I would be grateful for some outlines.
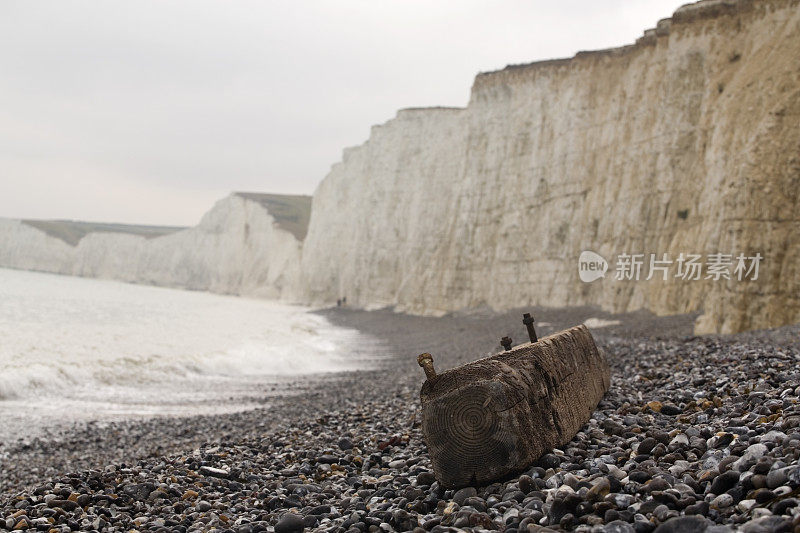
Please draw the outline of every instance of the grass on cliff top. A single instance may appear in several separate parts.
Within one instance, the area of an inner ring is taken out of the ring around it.
[[[311,196],[297,195],[284,195],[243,192],[234,193],[243,198],[260,203],[269,213],[280,228],[291,233],[298,241],[303,241],[307,233],[311,210]]]
[[[153,238],[176,232],[186,228],[177,226],[163,226],[133,225],[113,223],[86,222],[70,220],[44,220],[24,219],[20,221],[65,242],[72,246],[76,246],[83,237],[93,232],[101,232],[131,234],[149,238]],[[290,233],[301,242],[307,233],[311,209],[311,197],[299,195],[282,195],[258,193],[237,192],[236,195],[258,203],[266,209],[280,228]]]
[[[174,226],[154,226],[107,223],[85,222],[69,220],[41,220],[23,219],[21,222],[40,230],[51,236],[61,240],[75,247],[83,237],[90,233],[95,232],[123,233],[152,238],[176,232],[185,228]]]

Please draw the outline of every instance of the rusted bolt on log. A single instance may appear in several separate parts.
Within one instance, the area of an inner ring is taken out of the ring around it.
[[[436,373],[433,364],[433,358],[430,353],[423,353],[418,356],[418,363],[423,369],[426,375],[427,381],[432,381],[436,379]]]
[[[427,376],[420,393],[422,408],[422,430],[436,478],[444,488],[484,485],[509,474],[523,470],[547,451],[567,444],[587,421],[610,385],[609,367],[605,357],[597,348],[588,329],[581,325],[479,360],[436,374],[430,353],[417,357]]]
[[[523,313],[523,324],[526,326],[531,343],[534,343],[538,341],[538,338],[533,325],[534,319],[530,313]]]
[[[506,351],[507,351],[511,350],[512,340],[509,336],[505,336],[501,339],[500,343]]]

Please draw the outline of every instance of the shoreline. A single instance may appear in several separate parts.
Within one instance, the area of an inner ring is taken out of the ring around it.
[[[47,454],[59,450],[78,453],[75,457],[57,457],[55,465],[47,470],[50,476],[76,469],[86,469],[109,463],[154,456],[169,450],[173,453],[184,451],[187,446],[198,446],[206,442],[216,442],[224,436],[213,436],[212,429],[231,420],[230,425],[249,431],[270,431],[280,428],[279,424],[263,425],[257,418],[271,418],[270,409],[286,409],[288,399],[313,395],[315,387],[340,387],[339,380],[357,380],[362,373],[369,380],[372,374],[400,363],[408,374],[404,376],[411,386],[421,387],[424,377],[416,362],[417,352],[437,350],[437,364],[447,368],[500,351],[499,343],[492,346],[492,331],[507,331],[513,335],[515,312],[501,313],[486,310],[463,314],[451,314],[438,318],[398,314],[389,309],[369,311],[333,307],[309,311],[327,318],[334,326],[356,329],[385,345],[386,357],[375,362],[372,370],[343,371],[311,375],[275,378],[275,382],[263,383],[247,404],[262,403],[262,407],[245,407],[243,403],[232,412],[189,415],[138,415],[127,418],[68,421],[15,439],[0,440],[0,469],[5,468],[6,475],[0,478],[0,495],[25,486],[8,482],[9,466],[3,464],[3,458],[23,457],[29,453]],[[555,316],[556,322],[541,321],[536,327],[540,334],[548,334],[577,324],[580,319],[599,317],[613,320],[618,316],[637,316],[638,328],[647,328],[647,320],[665,321],[648,313],[616,315],[591,307],[562,309],[535,309],[543,316]],[[436,338],[435,330],[445,324],[452,335],[463,331],[455,324],[460,320],[485,328],[479,351],[472,356],[454,357],[445,331],[442,338]],[[692,320],[697,315],[685,315],[678,318],[667,317],[674,334],[690,334]],[[98,446],[92,442],[111,435],[116,439],[125,438],[127,451],[105,453],[108,446]],[[81,451],[83,442],[97,459],[87,459]],[[405,322],[405,331],[398,331],[392,325],[395,319]],[[177,425],[188,426],[185,430],[174,431]],[[628,323],[622,326],[626,332],[632,325]],[[407,352],[405,361],[400,362],[403,352]],[[203,435],[211,435],[211,440],[204,440]],[[524,338],[520,330],[515,338]],[[147,435],[156,435],[156,439],[149,439]],[[614,331],[614,327],[599,329]],[[174,441],[166,445],[161,440]]]
[[[545,456],[522,477],[516,476],[464,496],[431,486],[430,465],[417,423],[422,372],[415,361],[419,352],[430,352],[441,370],[499,351],[499,338],[507,335],[518,341],[525,338],[520,312],[453,314],[438,318],[334,308],[317,312],[335,325],[356,328],[383,341],[391,355],[376,369],[293,380],[292,394],[279,394],[269,406],[239,413],[185,418],[157,418],[68,431],[55,440],[35,440],[24,447],[0,446],[0,529],[20,510],[30,526],[47,507],[46,494],[80,498],[85,505],[64,513],[63,524],[146,529],[264,531],[277,525],[293,509],[309,529],[368,531],[372,526],[443,531],[448,527],[523,529],[535,524],[564,529],[587,528],[621,520],[641,531],[654,530],[657,524],[694,510],[717,523],[745,523],[754,514],[737,509],[754,489],[747,486],[757,463],[741,473],[728,491],[740,487],[741,496],[710,505],[720,494],[709,492],[718,478],[732,479],[729,456],[742,456],[772,430],[784,434],[760,455],[774,458],[768,469],[783,462],[789,490],[797,468],[800,414],[800,377],[784,369],[800,363],[800,325],[730,336],[694,337],[691,332],[694,316],[658,317],[643,312],[615,315],[587,307],[566,309],[532,309],[540,337],[594,317],[621,323],[592,331],[598,344],[609,352],[613,386],[587,426],[564,449]],[[787,386],[757,391],[751,413],[781,401],[781,413],[768,422],[742,421],[739,380],[759,382],[759,372]],[[711,378],[723,362],[728,366],[728,383],[718,385]],[[608,481],[609,489],[599,500],[586,498],[592,489]],[[733,438],[719,449],[709,445],[719,431]],[[147,484],[148,496],[138,499],[129,486]],[[222,468],[225,477],[200,473],[203,467]],[[659,413],[646,405],[651,401],[670,406]],[[110,506],[116,510],[116,520],[99,511]],[[771,513],[758,519],[783,519]],[[65,482],[44,483],[49,476]],[[647,455],[639,453],[653,443]]]

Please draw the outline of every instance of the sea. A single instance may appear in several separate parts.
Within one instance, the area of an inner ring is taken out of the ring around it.
[[[380,341],[348,328],[337,327],[311,309],[265,300],[0,268],[0,442],[29,438],[48,430],[81,423],[159,416],[183,416],[232,412],[264,405],[273,390],[291,393],[291,384],[326,374],[373,367],[386,355]]]

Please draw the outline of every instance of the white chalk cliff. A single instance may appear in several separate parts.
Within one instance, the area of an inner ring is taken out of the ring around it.
[[[630,47],[579,54],[573,58],[516,66],[476,76],[468,106],[463,109],[412,109],[400,111],[395,119],[374,128],[367,143],[347,150],[316,191],[303,256],[305,299],[327,303],[342,295],[360,306],[393,305],[404,311],[435,314],[482,305],[503,309],[533,304],[552,306],[595,304],[617,312],[645,308],[661,314],[705,310],[697,324],[698,332],[728,332],[800,321],[800,4],[799,0],[709,0],[681,8]],[[611,262],[620,254],[668,254],[673,261],[682,253],[764,255],[757,281],[680,280],[614,281],[612,274],[592,283],[581,283],[576,267],[582,250],[594,250]]]
[[[310,197],[236,193],[220,201],[205,215],[197,226],[159,235],[141,235],[127,231],[125,226],[97,231],[91,228],[82,235],[70,235],[68,231],[72,224],[68,222],[43,222],[0,219],[0,266],[80,276],[112,279],[130,282],[231,294],[259,296],[292,301],[297,290],[301,249],[308,217]]]

